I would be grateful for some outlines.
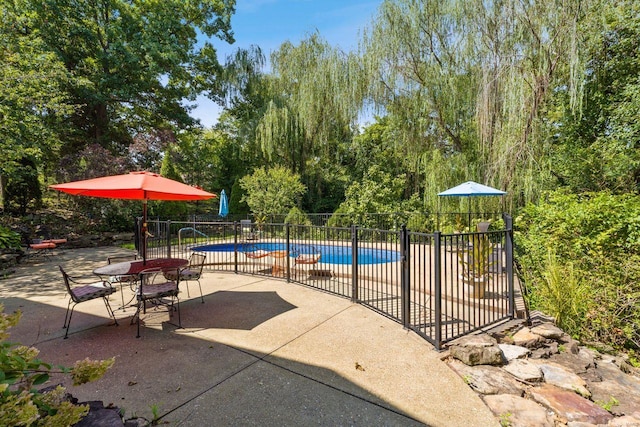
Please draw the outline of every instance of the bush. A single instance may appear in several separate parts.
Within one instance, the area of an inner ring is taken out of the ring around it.
[[[531,308],[551,311],[573,335],[584,341],[597,341],[611,345],[618,349],[640,349],[640,248],[640,197],[635,195],[612,195],[607,193],[571,194],[556,192],[549,195],[544,203],[528,206],[516,221],[517,229],[515,233],[517,258],[521,268]]]
[[[305,213],[298,208],[294,206],[288,213],[284,221],[286,223],[296,225],[304,225],[308,226],[312,225],[310,220]]]
[[[11,248],[21,248],[21,238],[19,234],[8,229],[4,227],[0,226],[0,249]]]
[[[9,336],[7,330],[18,323],[22,313],[4,314],[4,306],[0,303],[0,425],[11,426],[25,425],[34,426],[57,426],[64,427],[78,423],[88,412],[89,408],[85,405],[74,405],[66,399],[66,391],[61,385],[43,394],[34,388],[48,381],[51,373],[66,373],[71,375],[74,385],[80,385],[100,378],[115,362],[114,358],[104,361],[94,361],[87,359],[77,362],[73,368],[55,367],[37,358],[39,352],[36,348],[5,342]]]

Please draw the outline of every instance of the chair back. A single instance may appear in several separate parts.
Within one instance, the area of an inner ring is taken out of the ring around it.
[[[78,303],[79,301],[72,289],[69,276],[65,271],[62,266],[58,266],[62,274],[63,278],[67,291],[71,298],[75,303]]]
[[[206,255],[201,253],[193,252],[190,257],[189,262],[189,267],[188,267],[191,272],[201,274],[206,259]]]

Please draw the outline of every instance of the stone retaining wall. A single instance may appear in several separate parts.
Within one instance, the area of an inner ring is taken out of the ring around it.
[[[640,427],[640,371],[632,366],[622,357],[602,353],[582,345],[548,321],[540,321],[528,326],[521,324],[506,331],[474,335],[461,338],[451,344],[444,358],[452,369],[461,376],[468,385],[479,394],[500,421],[501,426],[519,427],[549,426],[586,427],[590,426],[625,427]]]

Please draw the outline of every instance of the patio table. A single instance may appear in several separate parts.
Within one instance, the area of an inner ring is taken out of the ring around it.
[[[134,277],[139,275],[143,271],[150,269],[170,270],[180,268],[188,265],[189,261],[181,258],[158,258],[144,261],[142,260],[134,260],[121,262],[110,264],[94,269],[93,273],[99,276],[107,276],[111,277],[124,276],[130,276]],[[123,301],[122,306],[116,309],[124,311],[133,299],[124,304],[123,287],[125,282],[119,280],[121,294]]]
[[[137,275],[144,270],[158,268],[164,270],[175,269],[188,265],[188,260],[180,258],[158,258],[144,261],[142,260],[135,260],[116,263],[111,264],[96,268],[93,272],[97,275],[102,276],[114,276]]]

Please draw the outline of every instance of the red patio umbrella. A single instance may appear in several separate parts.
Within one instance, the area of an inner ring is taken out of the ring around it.
[[[142,232],[144,237],[142,241],[143,245],[142,250],[143,260],[146,260],[147,203],[148,200],[185,201],[205,200],[216,196],[199,188],[181,183],[150,172],[140,171],[122,175],[109,176],[60,184],[51,185],[50,188],[70,194],[94,197],[118,199],[143,200],[143,217]]]

